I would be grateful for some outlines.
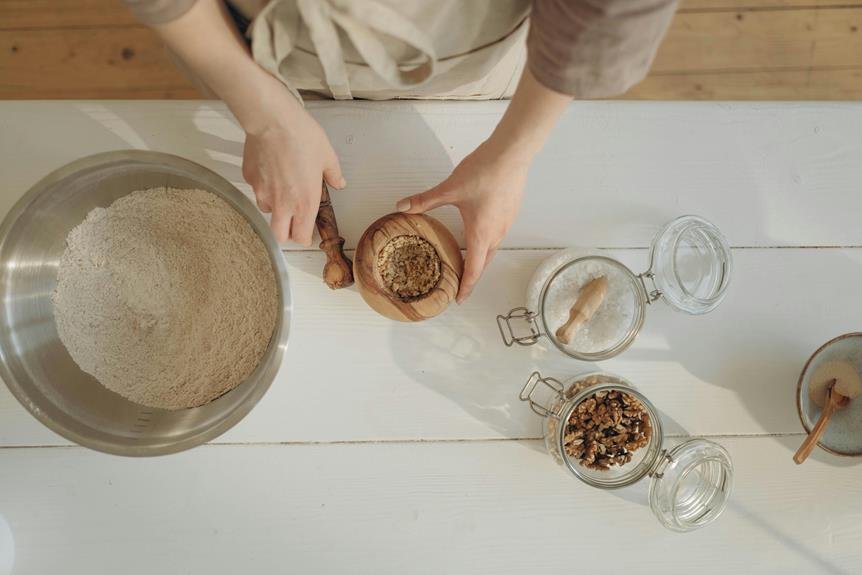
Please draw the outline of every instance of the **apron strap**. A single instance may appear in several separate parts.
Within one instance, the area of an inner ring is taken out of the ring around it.
[[[436,54],[433,46],[427,35],[409,20],[388,6],[374,0],[366,0],[359,2],[348,0],[329,0],[335,8],[331,13],[332,18],[347,34],[366,63],[392,87],[404,88],[418,85],[426,81],[433,75],[436,62]],[[400,64],[386,50],[380,39],[381,35],[386,35],[396,39],[411,47],[419,53],[418,61],[410,64]]]
[[[315,47],[316,51],[324,72],[326,82],[334,99],[352,99],[343,53],[336,29],[331,16],[331,10],[328,3],[318,0],[298,0],[297,7],[302,18],[308,28],[310,38]]]
[[[404,88],[419,85],[433,76],[437,57],[429,38],[409,20],[389,7],[374,0],[353,1],[347,0],[298,0],[297,7],[308,30],[324,72],[326,83],[335,99],[352,99],[345,61],[336,26],[340,27],[347,35],[367,65],[386,81],[391,87]],[[400,65],[386,50],[380,39],[381,33],[395,38],[416,50],[419,54],[418,62]]]
[[[435,50],[429,37],[411,21],[384,3],[374,0],[271,0],[252,23],[252,48],[256,61],[279,78],[281,62],[295,49],[294,26],[304,24],[322,69],[326,85],[334,99],[352,99],[347,68],[339,30],[348,37],[365,64],[369,67],[391,87],[405,89],[422,84],[433,76],[437,60]],[[383,36],[396,39],[412,49],[419,55],[408,63],[399,63],[387,50],[382,40]],[[284,15],[287,22],[296,22],[288,25],[280,20]]]

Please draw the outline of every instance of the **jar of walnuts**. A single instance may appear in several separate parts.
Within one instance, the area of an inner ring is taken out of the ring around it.
[[[689,439],[671,448],[665,448],[661,418],[653,405],[625,379],[609,373],[595,372],[573,377],[565,383],[534,371],[521,391],[520,400],[528,402],[533,411],[544,418],[543,427],[546,448],[556,462],[569,470],[575,477],[596,488],[611,489],[629,486],[649,476],[649,503],[654,514],[665,527],[677,531],[691,531],[715,520],[725,508],[733,486],[733,469],[729,455],[721,445],[699,438]]]

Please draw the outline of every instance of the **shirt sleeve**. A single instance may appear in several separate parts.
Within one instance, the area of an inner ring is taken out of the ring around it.
[[[533,0],[530,29],[527,43],[529,69],[540,83],[555,91],[583,99],[604,98],[622,94],[645,77],[676,9],[677,0]]]
[[[149,25],[157,25],[166,23],[174,20],[185,14],[195,4],[196,0],[121,0],[142,23]]]

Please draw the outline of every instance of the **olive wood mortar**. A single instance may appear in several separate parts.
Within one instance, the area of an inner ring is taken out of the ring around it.
[[[463,269],[463,259],[457,242],[449,230],[435,218],[422,214],[393,213],[382,217],[368,227],[357,244],[353,267],[354,275],[359,292],[368,305],[383,316],[397,321],[410,322],[422,321],[438,315],[456,298]],[[390,240],[401,235],[416,235],[428,241],[437,252],[441,265],[440,279],[435,287],[427,294],[413,301],[404,301],[386,287],[377,265],[379,253]]]

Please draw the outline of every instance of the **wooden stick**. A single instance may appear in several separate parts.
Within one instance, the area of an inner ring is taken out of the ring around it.
[[[607,277],[603,275],[592,280],[582,288],[576,301],[570,310],[569,320],[556,331],[556,338],[564,344],[569,344],[578,329],[591,318],[606,296],[608,285]]]
[[[321,238],[320,249],[327,255],[327,261],[324,267],[323,274],[324,283],[331,289],[340,289],[354,284],[352,262],[343,252],[344,239],[340,236],[334,210],[325,181],[322,188],[320,207],[316,219],[316,227]]]
[[[837,409],[841,409],[849,402],[849,398],[842,395],[834,390],[836,380],[833,379],[829,386],[827,393],[826,403],[823,408],[819,419],[793,457],[794,463],[801,464],[806,460],[813,450],[825,430],[831,416]]]

